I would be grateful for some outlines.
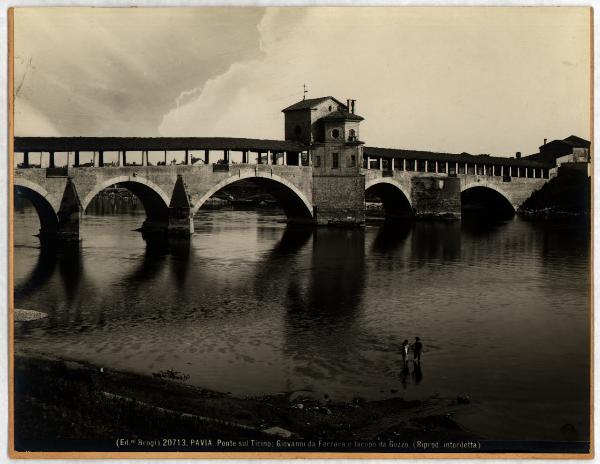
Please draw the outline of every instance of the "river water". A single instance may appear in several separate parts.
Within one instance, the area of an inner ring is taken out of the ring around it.
[[[34,235],[39,227],[35,211],[26,207],[15,212],[15,307],[48,312],[49,318],[15,326],[15,344],[22,347],[111,368],[149,374],[170,368],[188,376],[191,384],[243,396],[306,390],[317,396],[345,400],[358,396],[371,399],[401,396],[407,399],[469,395],[473,403],[458,416],[462,424],[484,437],[499,440],[561,440],[571,424],[580,440],[588,440],[590,343],[589,240],[586,225],[533,223],[517,218],[501,223],[453,222],[422,222],[393,227],[374,224],[362,229],[287,229],[280,211],[201,210],[195,219],[196,232],[188,242],[149,243],[133,230],[141,225],[143,213],[130,212],[126,215],[85,215],[82,247],[58,251],[42,248]],[[404,339],[412,340],[421,336],[425,349],[420,371],[402,372],[399,346]]]

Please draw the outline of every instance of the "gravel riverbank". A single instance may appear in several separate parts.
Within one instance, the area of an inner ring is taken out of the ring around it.
[[[354,440],[367,442],[374,440],[412,443],[416,440],[474,440],[476,436],[462,427],[453,416],[456,411],[471,407],[464,399],[431,398],[421,401],[407,401],[397,397],[376,401],[355,398],[350,402],[335,402],[326,397],[316,398],[302,392],[288,392],[260,397],[234,397],[230,394],[211,391],[188,385],[184,381],[168,379],[169,375],[149,377],[73,361],[52,358],[38,353],[17,353],[15,359],[15,431],[17,451],[68,450],[94,451],[117,450],[117,441],[121,436],[141,445],[129,447],[128,451],[153,450],[153,440],[168,437],[175,440],[167,450],[188,449],[199,436],[205,441],[193,450],[208,450],[206,444],[216,446],[217,441],[232,440],[236,443],[246,443],[250,440],[282,440],[291,444],[291,449],[304,449],[292,446],[312,440],[326,440],[332,444]]]

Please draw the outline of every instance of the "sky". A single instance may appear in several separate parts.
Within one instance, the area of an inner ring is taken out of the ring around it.
[[[332,95],[340,100],[357,99],[357,112],[366,119],[361,124],[361,138],[370,146],[505,156],[535,153],[545,137],[550,140],[575,135],[590,139],[590,26],[588,9],[558,7],[468,8],[349,7],[325,8],[22,8],[15,10],[15,136],[217,136],[283,139],[283,109],[303,98],[303,83],[308,86],[308,98]]]

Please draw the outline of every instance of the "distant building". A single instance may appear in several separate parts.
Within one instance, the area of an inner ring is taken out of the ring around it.
[[[561,140],[556,140],[546,143],[539,147],[539,153],[526,157],[529,159],[551,163],[557,165],[557,159],[570,155],[576,155],[580,162],[590,162],[590,141],[584,139],[574,135],[573,135]]]
[[[556,167],[550,171],[551,177],[556,174],[560,167],[576,169],[586,171],[590,176],[590,167],[591,159],[590,150],[591,142],[575,135],[572,135],[562,140],[556,140],[546,143],[539,147],[539,153],[525,157],[526,159],[544,162],[553,164]]]

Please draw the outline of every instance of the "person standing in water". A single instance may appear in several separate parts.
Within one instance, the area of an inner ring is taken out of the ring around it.
[[[401,347],[401,356],[402,354],[403,364],[405,365],[407,361],[409,350],[409,344],[408,340],[404,340]]]
[[[415,342],[413,345],[413,360],[419,362],[420,362],[421,354],[423,346],[421,342],[419,337],[415,337]]]

